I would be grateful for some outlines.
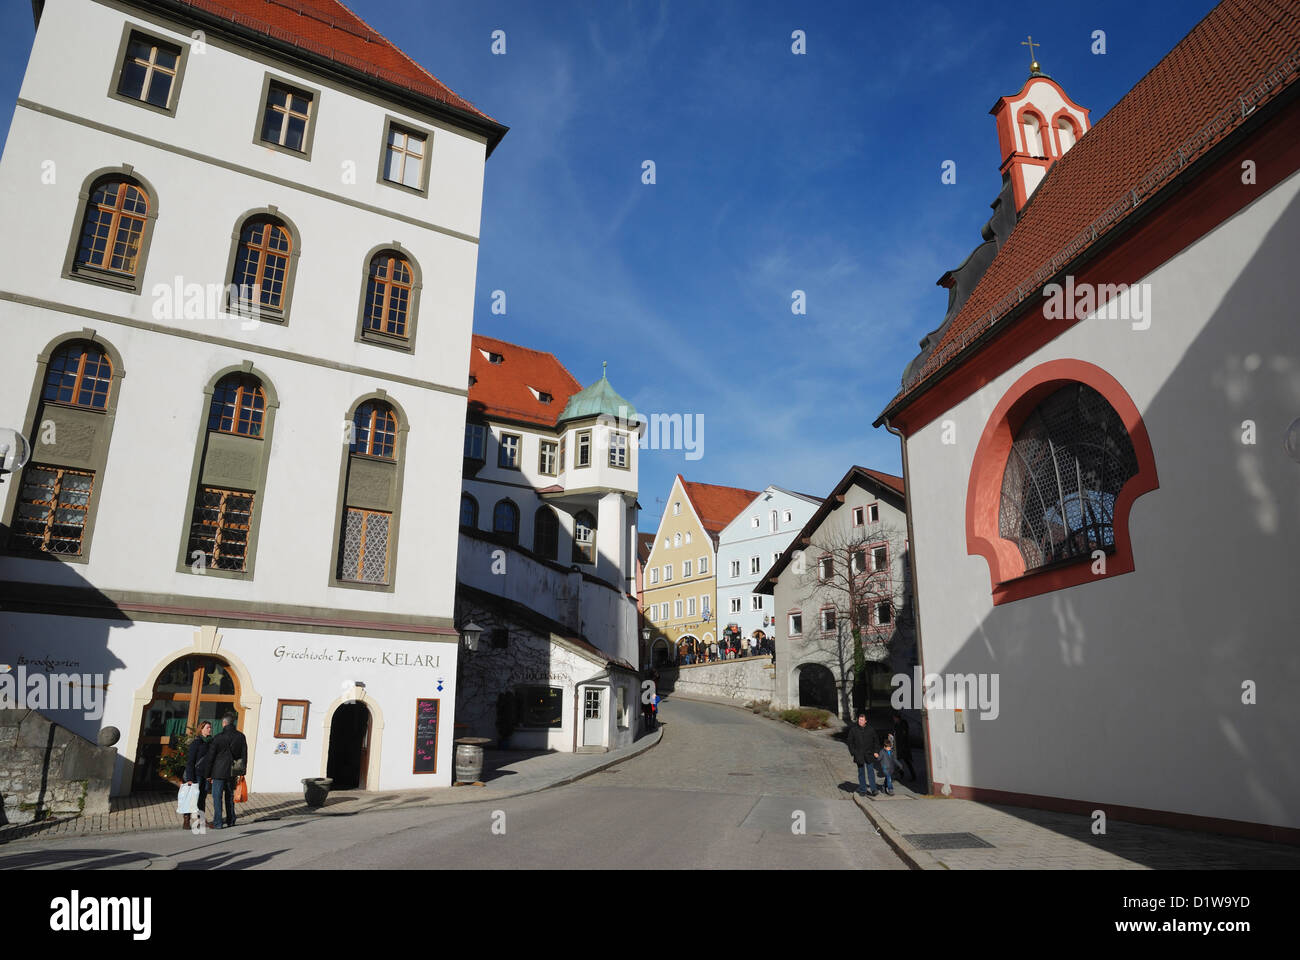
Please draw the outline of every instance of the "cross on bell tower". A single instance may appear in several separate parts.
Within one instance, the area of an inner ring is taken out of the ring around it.
[[[1032,35],[1028,35],[1027,41],[1021,41],[1020,45],[1028,46],[1031,57],[1030,71],[1031,69],[1031,76],[1040,72],[1040,66],[1034,54],[1034,47],[1041,46],[1041,43],[1036,43],[1032,41]]]

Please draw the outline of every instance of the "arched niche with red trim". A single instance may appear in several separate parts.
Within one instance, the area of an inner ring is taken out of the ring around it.
[[[1159,488],[1156,466],[1147,431],[1135,404],[1117,380],[1099,366],[1075,359],[1061,359],[1040,364],[1019,378],[1000,400],[986,424],[972,462],[966,502],[967,553],[984,557],[989,565],[993,601],[996,605],[1134,571],[1134,561],[1127,520],[1133,503],[1140,495]],[[1040,402],[1059,389],[1074,383],[1083,383],[1099,393],[1120,418],[1132,444],[1139,471],[1125,482],[1116,498],[1113,513],[1114,551],[1106,557],[1104,572],[1094,572],[1094,563],[1089,557],[1027,573],[1023,556],[1015,542],[999,535],[999,514],[1004,473],[1016,434]]]

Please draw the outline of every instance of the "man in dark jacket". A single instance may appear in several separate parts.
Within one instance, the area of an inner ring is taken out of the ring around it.
[[[234,788],[235,782],[247,764],[247,742],[243,734],[235,728],[235,714],[228,713],[222,717],[223,729],[211,742],[207,759],[214,810],[213,829],[235,826]],[[224,803],[225,819],[223,824],[223,799]]]
[[[848,728],[846,740],[854,762],[858,767],[859,795],[876,796],[878,792],[875,781],[875,763],[879,760],[880,743],[874,728],[868,725],[865,712],[859,711],[856,724]]]

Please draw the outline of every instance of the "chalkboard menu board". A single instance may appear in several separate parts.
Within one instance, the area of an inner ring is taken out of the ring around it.
[[[439,711],[439,699],[417,698],[413,774],[436,773],[437,744]]]

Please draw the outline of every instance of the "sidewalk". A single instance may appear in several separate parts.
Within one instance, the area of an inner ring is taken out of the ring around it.
[[[924,797],[899,789],[895,797],[853,797],[884,838],[913,869],[1185,869],[1300,868],[1300,847],[1191,831],[1108,820],[1105,835],[1092,834],[1092,817],[948,798]],[[930,844],[957,843],[951,848],[926,849]]]
[[[249,801],[236,807],[237,822],[246,823],[296,817],[348,816],[366,812],[501,800],[567,784],[624,761],[660,743],[662,727],[629,746],[606,753],[570,753],[486,750],[483,774],[484,785],[381,792],[357,791],[331,792],[323,808],[307,808],[302,793],[250,793]],[[180,830],[182,819],[175,811],[176,801],[173,793],[149,793],[113,798],[109,814],[0,827],[0,845],[12,841],[113,834],[155,830]],[[212,811],[210,798],[206,808],[210,819]]]

